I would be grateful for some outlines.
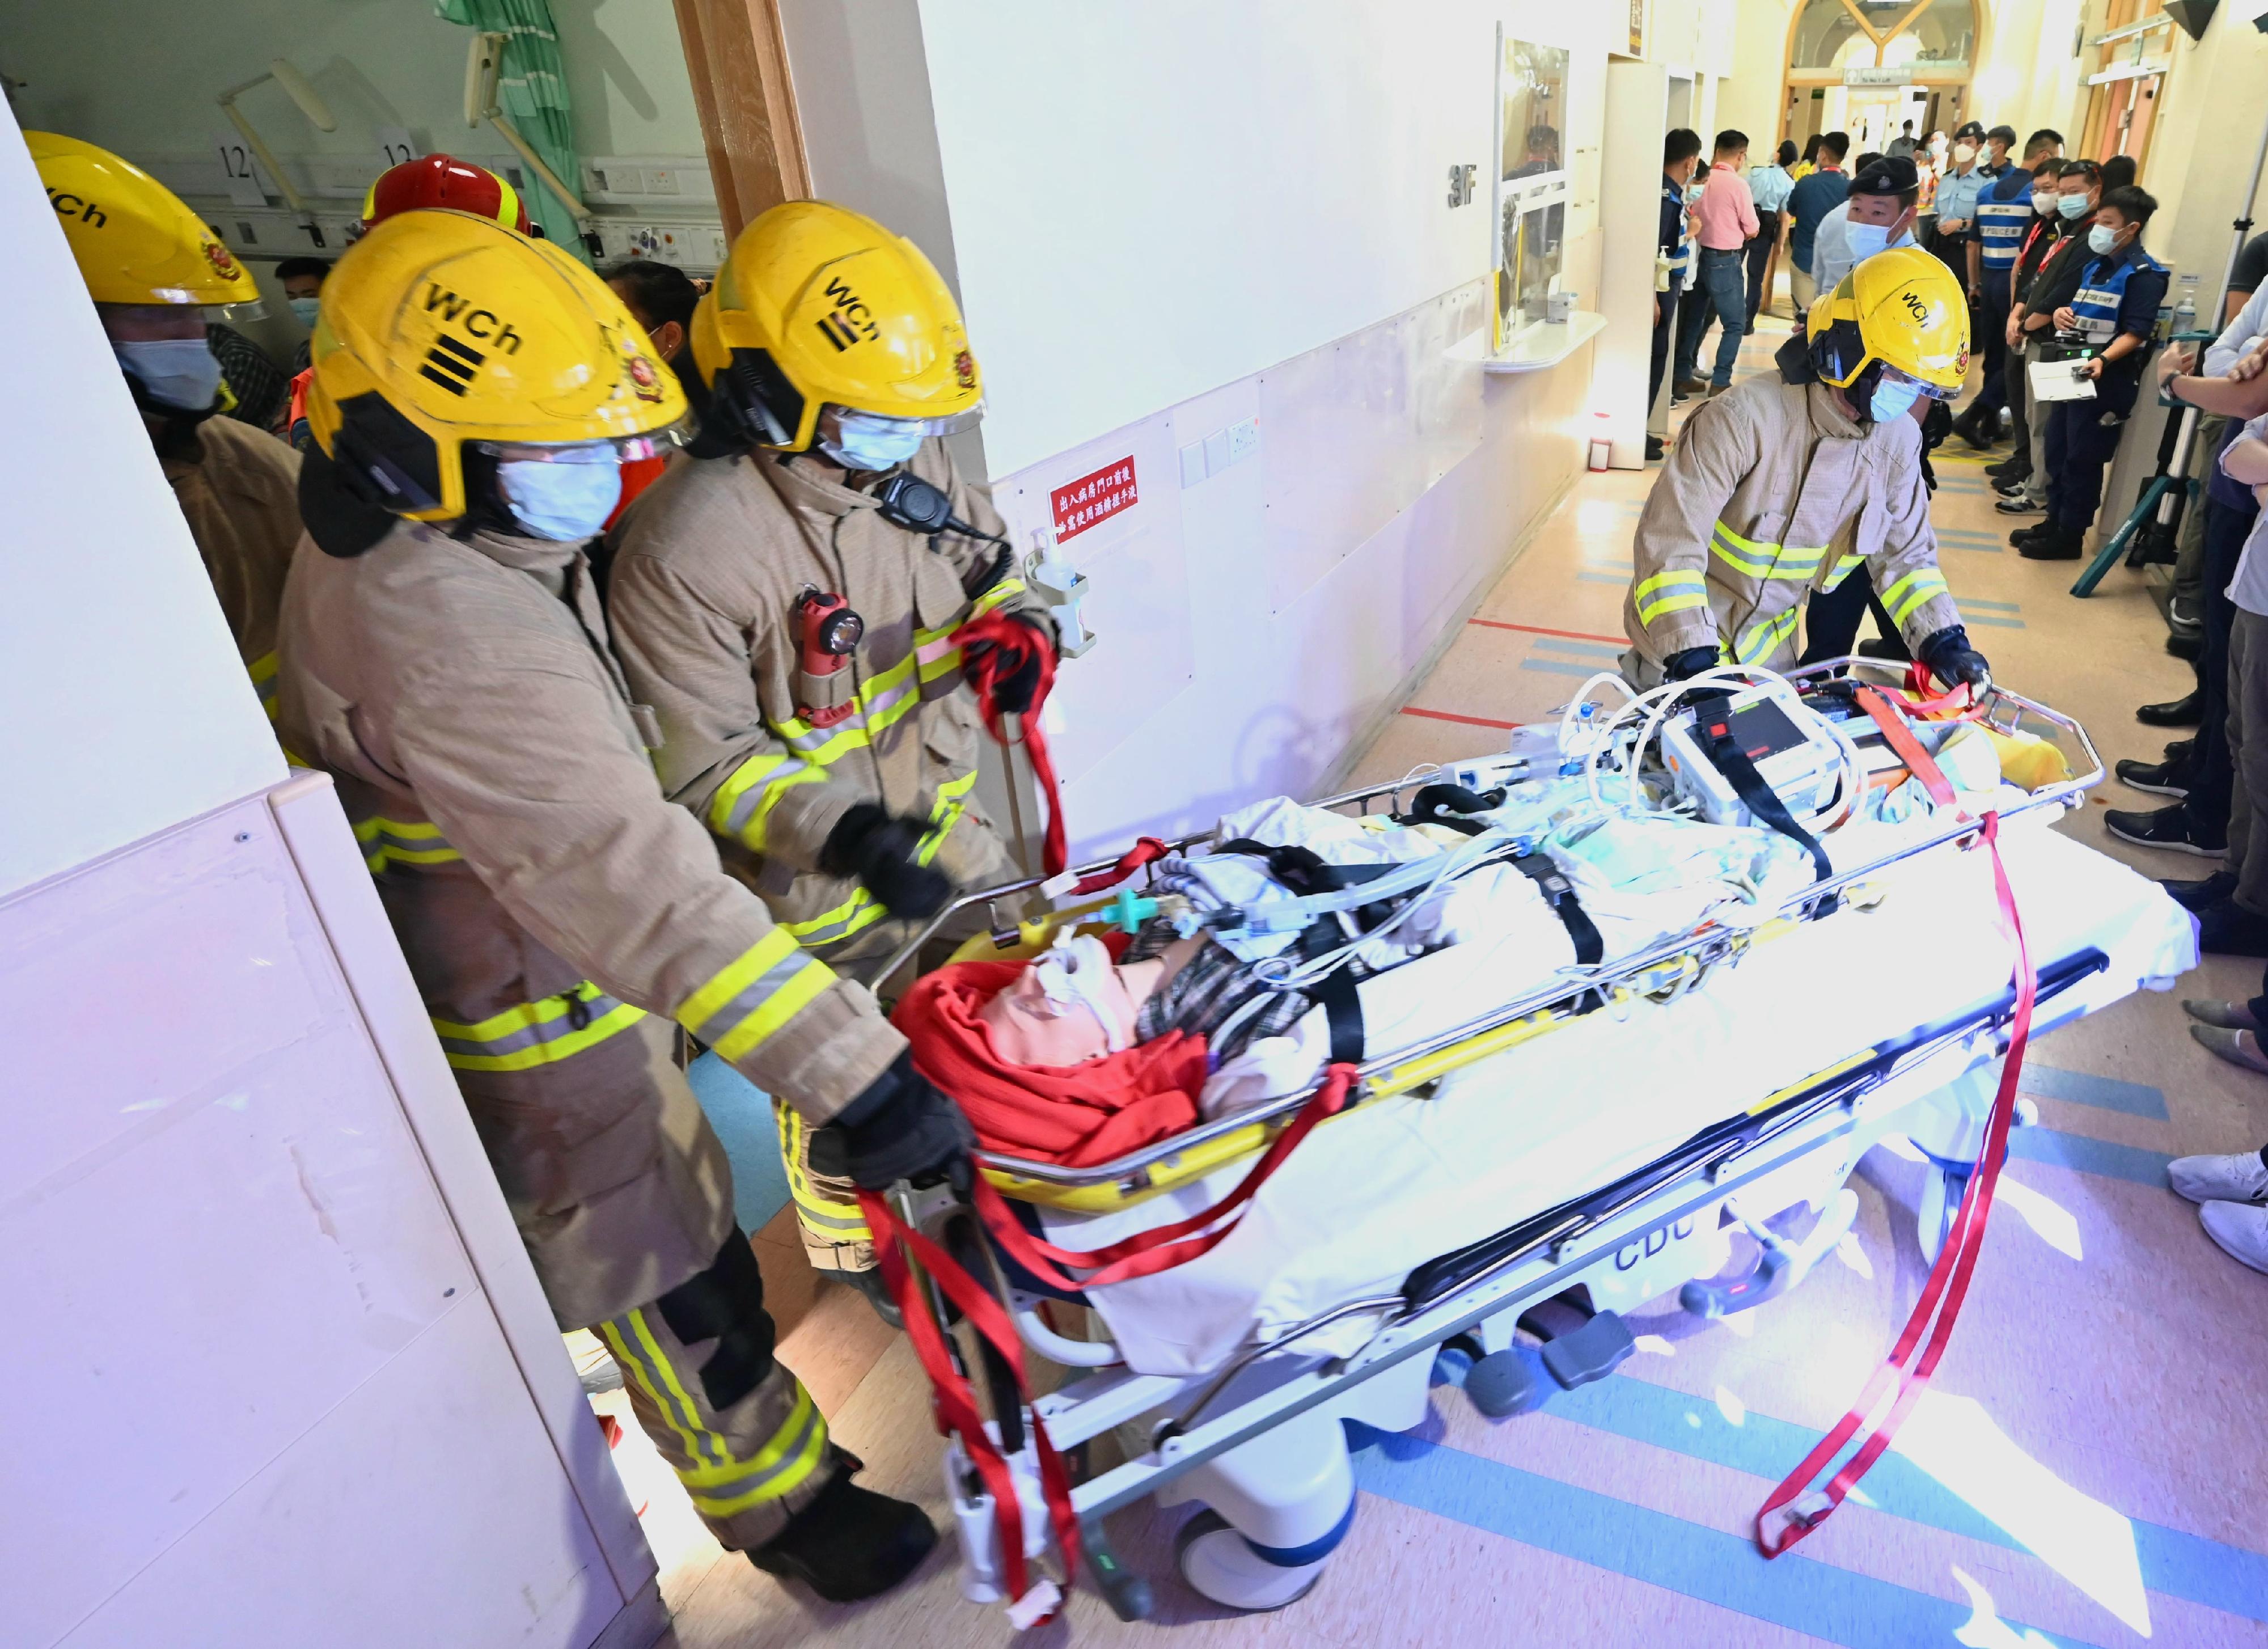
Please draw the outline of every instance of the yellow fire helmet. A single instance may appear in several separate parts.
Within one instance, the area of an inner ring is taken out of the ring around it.
[[[524,238],[495,220],[457,211],[424,210],[401,213],[374,226],[343,255],[324,283],[313,342],[307,416],[315,443],[341,467],[347,487],[394,514],[426,521],[453,519],[468,512],[467,447],[613,444],[625,458],[650,454],[688,409],[681,388],[619,298],[596,275],[553,244]]]
[[[711,416],[755,444],[798,453],[812,446],[821,410],[828,405],[940,436],[973,426],[982,415],[983,386],[957,305],[939,274],[917,247],[868,217],[824,201],[796,201],[772,207],[744,228],[692,320],[691,342],[696,364],[715,396]]]
[[[155,178],[115,154],[71,137],[40,131],[22,134],[92,299],[99,304],[223,306],[256,304],[260,295],[249,273],[196,213]]]
[[[1942,261],[1916,247],[1901,247],[1881,252],[1852,267],[1830,294],[1815,300],[1808,311],[1807,335],[1812,362],[1822,379],[1840,388],[1871,393],[1872,384],[1887,370],[1915,383],[1923,394],[1942,400],[1958,394],[1970,364],[1970,319],[1963,287]]]

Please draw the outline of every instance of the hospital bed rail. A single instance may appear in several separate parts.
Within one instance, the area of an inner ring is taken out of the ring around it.
[[[1484,1014],[1360,1064],[1344,1108],[1410,1091],[1552,1028],[1570,1015],[1570,1002],[1682,991],[1723,961],[1734,961],[1767,928],[1808,920],[1830,899],[1921,855],[1979,836],[1978,821],[1964,816],[1891,853],[1813,883],[1784,899],[1759,921],[1736,929],[1714,923],[1609,961],[1564,968],[1550,981]],[[1255,1150],[1313,1100],[1321,1083],[1211,1121],[1098,1165],[1071,1167],[987,1151],[978,1152],[980,1165],[1012,1196],[1090,1211],[1188,1179]],[[2004,821],[2050,807],[2072,808],[2107,776],[2103,761],[2081,723],[2043,703],[1993,681],[1979,700],[1975,720],[1999,733],[2015,735],[2029,718],[2075,740],[2087,767],[2037,790],[2002,813]],[[955,914],[1033,892],[1048,878],[1028,878],[959,895],[915,931],[869,977],[878,986],[901,970]],[[1851,655],[1787,673],[1797,684],[1837,676],[1889,689],[1904,684],[1904,666]],[[1347,790],[1309,805],[1327,808],[1400,812],[1402,794],[1432,777],[1411,774],[1392,782]],[[1185,835],[1166,844],[1174,853],[1209,841],[1212,831]],[[1102,858],[1067,872],[1082,878],[1112,869],[1118,860]]]

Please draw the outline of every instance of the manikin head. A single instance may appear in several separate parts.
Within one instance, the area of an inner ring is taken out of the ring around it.
[[[977,1011],[997,1055],[1010,1064],[1055,1067],[1074,1065],[1132,1047],[1137,1039],[1136,1020],[1141,1006],[1159,987],[1168,968],[1165,957],[1116,967],[1101,940],[1066,933]]]

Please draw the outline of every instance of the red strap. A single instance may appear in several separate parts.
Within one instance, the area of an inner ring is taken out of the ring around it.
[[[997,1189],[980,1176],[975,1192],[975,1207],[998,1245],[1048,1286],[1075,1291],[1154,1274],[1193,1260],[1221,1243],[1241,1221],[1242,1209],[1318,1123],[1341,1109],[1358,1074],[1355,1065],[1340,1064],[1330,1066],[1321,1086],[1241,1182],[1216,1204],[1198,1213],[1089,1252],[1063,1248],[1032,1233],[1015,1218]],[[1057,1268],[1067,1267],[1088,1273],[1074,1279]],[[1233,1213],[1239,1217],[1205,1231]]]
[[[1067,865],[1068,852],[1059,788],[1041,723],[1041,713],[1052,688],[1057,664],[1054,648],[1037,628],[997,610],[976,615],[960,627],[951,639],[963,652],[963,669],[976,691],[983,720],[997,743],[1009,745],[997,697],[998,681],[1019,670],[1027,659],[1037,659],[1038,674],[1029,705],[1020,717],[1020,732],[1048,815],[1042,850],[1043,872],[1050,877],[1060,873]],[[971,643],[990,644],[986,651],[973,659],[967,656]]]
[[[1038,1461],[1042,1495],[1064,1568],[1062,1586],[1067,1598],[1080,1557],[1079,1531],[1066,1470],[1037,1411],[1034,1410],[1019,1337],[1005,1307],[940,1248],[904,1224],[884,1197],[862,1189],[858,1197],[871,1230],[883,1277],[902,1314],[908,1336],[932,1381],[933,1408],[939,1430],[955,1434],[993,1499],[1003,1579],[1011,1605],[1027,1596],[1030,1585],[1025,1557],[1022,1509],[1007,1460],[987,1431],[968,1381],[954,1365],[926,1294],[915,1285],[900,1248],[902,1244],[984,1340],[998,1351],[1013,1375]],[[1052,1613],[1026,1623],[1040,1624]]]
[[[2005,1153],[2036,999],[2036,980],[2017,906],[1998,846],[1998,813],[1985,815],[1980,835],[1991,850],[2001,925],[2014,945],[2015,998],[2009,1047],[1982,1147],[1949,1235],[1916,1306],[1889,1355],[1867,1383],[1856,1403],[1763,1504],[1756,1515],[1756,1539],[1767,1559],[1786,1552],[1826,1520],[1886,1449],[1933,1375],[1949,1338],[1976,1266]],[[1896,1391],[1889,1411],[1859,1450],[1820,1491],[1806,1494],[1807,1485],[1852,1439],[1893,1385]],[[1808,1502],[1775,1526],[1771,1515],[1800,1498]],[[1905,1366],[1918,1343],[1922,1351],[1910,1369]]]
[[[1872,687],[1860,687],[1855,695],[1858,703],[1872,718],[1888,743],[1915,777],[1920,779],[1933,802],[1942,807],[1953,804],[1954,791],[1930,755],[1911,732],[1904,715]]]
[[[1977,712],[1975,689],[1964,683],[1956,683],[1941,695],[1934,693],[1934,680],[1927,666],[1917,660],[1909,665],[1905,686],[1910,701],[1905,707],[1910,713],[1933,718],[1955,717],[1968,718]]]
[[[1145,865],[1165,857],[1172,850],[1170,845],[1160,838],[1143,836],[1108,869],[1084,878],[1071,887],[1069,896],[1076,898],[1106,891],[1123,881]]]

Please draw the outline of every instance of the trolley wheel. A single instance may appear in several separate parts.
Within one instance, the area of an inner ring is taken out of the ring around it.
[[[1524,1347],[1511,1347],[1487,1355],[1476,1360],[1464,1376],[1463,1387],[1469,1398],[1484,1415],[1500,1418],[1535,1411],[1544,1406],[1555,1385],[1547,1376],[1539,1356]]]
[[[1293,1568],[1280,1567],[1260,1557],[1239,1532],[1216,1512],[1207,1508],[1190,1519],[1175,1535],[1175,1564],[1186,1585],[1216,1604],[1248,1612],[1269,1612],[1280,1609],[1303,1598],[1317,1584],[1327,1559]]]

